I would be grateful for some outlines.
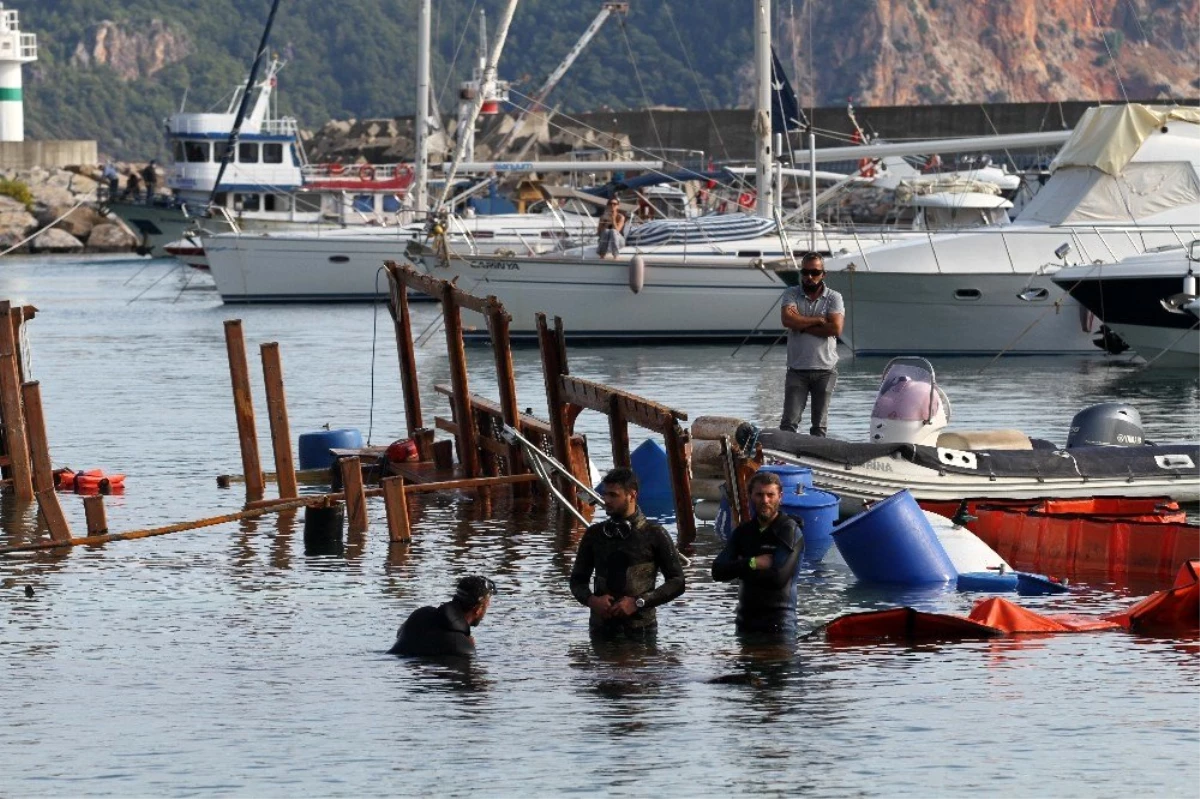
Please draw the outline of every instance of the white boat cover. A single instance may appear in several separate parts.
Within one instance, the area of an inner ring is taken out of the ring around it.
[[[1193,207],[1200,202],[1200,191],[1195,172],[1188,162],[1167,162],[1127,163],[1120,175],[1110,175],[1094,166],[1060,170],[1019,214],[1018,221],[1050,225],[1128,222],[1143,220],[1172,210]]]
[[[1049,166],[1052,172],[1067,166],[1094,167],[1110,175],[1119,175],[1149,135],[1172,120],[1200,125],[1200,108],[1168,106],[1147,106],[1136,103],[1116,106],[1104,106],[1088,109],[1074,129],[1073,134]]]
[[[778,226],[774,220],[738,213],[706,216],[684,219],[666,219],[653,221],[634,228],[627,234],[626,241],[630,246],[647,247],[670,244],[720,242],[754,238],[774,233]]]

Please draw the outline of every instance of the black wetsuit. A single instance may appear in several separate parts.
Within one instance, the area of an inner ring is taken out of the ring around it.
[[[760,530],[758,519],[751,519],[735,529],[725,547],[713,562],[711,572],[713,580],[723,582],[739,579],[740,583],[736,622],[739,629],[747,631],[777,631],[793,627],[795,622],[796,589],[794,579],[804,546],[803,536],[796,522],[781,511],[764,530]],[[750,559],[764,554],[772,554],[772,565],[768,568],[749,568]]]
[[[589,624],[594,634],[649,633],[655,629],[657,621],[654,608],[681,595],[685,589],[685,579],[675,546],[662,526],[648,521],[639,508],[629,520],[610,519],[590,526],[581,539],[570,578],[570,590],[577,600],[586,606],[593,593],[590,583],[594,572],[594,595],[611,595],[615,601],[625,597],[642,598],[646,604],[630,616],[618,619],[604,619],[592,611]],[[657,572],[662,572],[664,582],[656,588],[655,581]]]
[[[471,634],[471,629],[464,617],[463,612],[454,602],[448,602],[437,607],[427,606],[419,608],[412,613],[399,629],[396,642],[388,653],[405,656],[443,656],[447,655],[472,656],[476,650]]]

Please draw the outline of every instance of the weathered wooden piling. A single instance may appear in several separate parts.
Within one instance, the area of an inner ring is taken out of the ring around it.
[[[417,439],[418,431],[423,429],[422,413],[414,344],[408,298],[407,285],[395,280],[389,280],[389,309],[393,318],[399,359],[407,431],[410,438]],[[419,454],[423,460],[427,460],[433,456],[428,450]]]
[[[366,506],[366,498],[362,476],[361,462],[359,458],[351,456],[340,458],[338,464],[341,473],[348,518],[348,528],[351,533],[365,532],[368,528],[368,516]]]
[[[103,496],[99,495],[90,495],[83,498],[87,532],[88,536],[96,536],[108,534],[108,527]]]
[[[21,398],[21,375],[22,369],[19,345],[19,328],[15,321],[10,325],[3,320],[13,319],[11,303],[3,300],[0,304],[0,313],[4,314],[0,321],[0,419],[4,426],[4,453],[14,494],[18,500],[28,502],[34,498],[30,455],[26,434],[26,424]]]
[[[42,517],[48,528],[53,542],[63,542],[71,539],[70,529],[62,510],[56,491],[40,394],[39,382],[31,381],[22,385],[21,392],[26,424],[26,432],[31,457],[32,483]]]
[[[243,331],[241,320],[226,320],[224,324],[236,419],[247,499],[252,500],[262,499],[265,492],[264,478],[258,449],[256,428]]]
[[[384,496],[389,532],[389,541],[394,542],[405,542],[411,540],[411,528],[407,500],[407,494],[402,476],[384,478],[381,482]]]
[[[261,345],[261,352],[273,450],[280,498],[293,498],[299,496],[292,451],[279,346],[277,342],[268,342]]]
[[[546,314],[540,313],[536,315],[539,345],[551,432],[553,454],[556,460],[570,469],[574,461],[572,449],[571,428],[573,420],[569,415],[567,403],[563,400],[560,377],[569,374],[564,330],[561,318],[556,317],[554,331],[548,328]],[[557,487],[567,499],[577,503],[576,487],[571,481],[559,477]]]

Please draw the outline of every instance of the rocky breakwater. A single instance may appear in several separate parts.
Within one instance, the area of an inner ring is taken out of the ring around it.
[[[128,252],[134,249],[137,239],[119,220],[100,211],[96,199],[101,180],[101,167],[91,165],[58,169],[35,168],[0,172],[0,252],[9,251],[36,253],[95,252]],[[122,185],[125,176],[141,169],[141,165],[119,165]]]

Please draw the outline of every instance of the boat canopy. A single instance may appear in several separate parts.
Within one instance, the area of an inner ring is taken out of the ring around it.
[[[1095,166],[1060,169],[1019,214],[1018,221],[1052,225],[1139,221],[1176,209],[1193,209],[1200,200],[1200,190],[1195,171],[1187,161],[1171,162],[1128,162],[1120,174],[1112,175]]]
[[[737,213],[734,214],[715,215],[683,219],[665,219],[648,222],[631,230],[626,238],[629,245],[643,247],[671,244],[696,243],[705,243],[751,239],[774,233],[778,226],[774,220]]]
[[[1070,137],[1050,165],[1051,173],[1066,166],[1093,167],[1113,176],[1121,174],[1144,142],[1153,132],[1162,128],[1172,121],[1200,124],[1200,108],[1169,106],[1148,106],[1140,104],[1127,104],[1116,106],[1101,106],[1087,110]]]

